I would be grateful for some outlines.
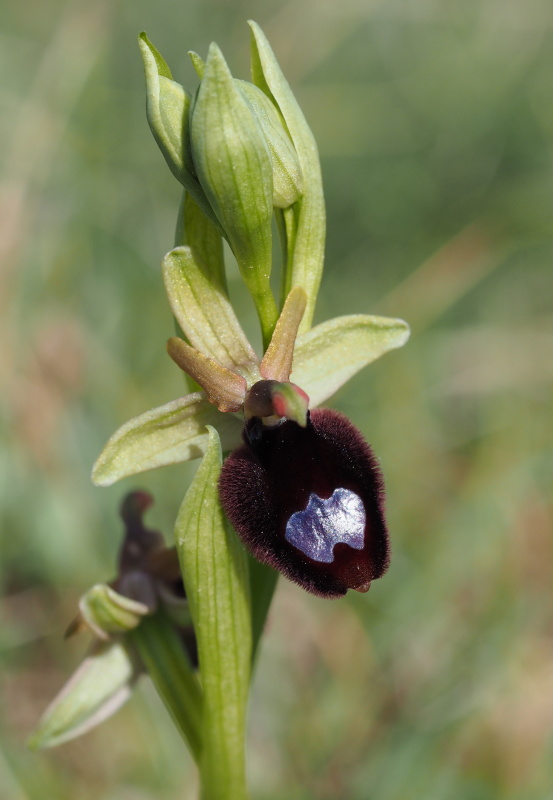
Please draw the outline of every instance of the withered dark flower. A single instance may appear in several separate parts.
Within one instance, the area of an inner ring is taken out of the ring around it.
[[[189,611],[175,547],[166,547],[163,535],[159,532],[146,527],[143,516],[153,503],[152,495],[144,491],[132,491],[126,495],[121,505],[120,513],[125,529],[125,535],[119,552],[117,577],[106,584],[98,584],[81,597],[79,613],[66,630],[66,637],[85,629],[91,629],[99,639],[107,640],[113,634],[138,625],[143,614],[153,614],[160,605],[175,624],[180,629],[187,648],[195,661],[195,646]],[[120,607],[121,619],[111,611],[107,615],[103,604],[106,600]]]
[[[27,744],[34,749],[55,746],[85,733],[112,715],[130,698],[133,687],[143,673],[152,669],[143,658],[145,640],[140,632],[149,627],[148,616],[157,625],[164,622],[187,657],[191,669],[198,666],[196,641],[175,547],[166,547],[162,533],[147,528],[142,517],[154,501],[151,495],[143,491],[135,491],[126,495],[120,508],[125,532],[119,555],[117,577],[108,583],[99,583],[92,587],[81,597],[78,614],[66,631],[66,637],[82,631],[92,632],[93,638],[88,653],[73,675],[46,709]]]
[[[389,543],[383,507],[384,491],[381,473],[372,451],[357,428],[343,414],[327,409],[315,409],[309,414],[305,428],[288,418],[268,426],[258,417],[253,417],[246,423],[243,434],[244,444],[232,453],[224,463],[220,481],[220,494],[223,507],[244,544],[258,560],[273,567],[308,591],[323,597],[340,597],[350,589],[364,592],[369,589],[371,581],[384,575],[389,562]]]

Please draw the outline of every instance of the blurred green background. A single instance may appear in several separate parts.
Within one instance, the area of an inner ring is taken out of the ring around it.
[[[257,674],[250,724],[250,772],[254,800],[547,800],[553,796],[553,472],[551,394],[553,379],[553,5],[547,0],[234,0],[156,0],[2,0],[0,63],[1,198],[0,235],[1,516],[0,697],[0,796],[9,800],[194,800],[196,776],[163,707],[146,681],[119,715],[82,739],[45,754],[28,754],[23,743],[39,715],[82,656],[87,638],[61,641],[79,596],[91,583],[111,577],[120,535],[116,506],[127,489],[141,485],[157,497],[148,522],[169,534],[194,464],[151,473],[105,490],[90,485],[90,467],[107,437],[126,419],[182,393],[182,377],[163,351],[173,326],[161,285],[159,261],[171,245],[180,191],[157,150],[145,121],[143,76],[135,35],[145,28],[184,85],[196,86],[186,49],[205,53],[211,39],[219,42],[236,76],[248,76],[248,17],[256,18],[267,34],[319,141],[328,211],[327,266],[316,320],[344,313],[376,313],[403,317],[412,324],[412,340],[359,375],[332,400],[364,430],[382,460],[394,557],[389,573],[365,595],[322,601],[281,580]],[[230,286],[248,333],[256,330],[251,303],[236,279]]]

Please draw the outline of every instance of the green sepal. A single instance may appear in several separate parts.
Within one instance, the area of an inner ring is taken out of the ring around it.
[[[296,204],[286,212],[286,224],[282,228],[288,241],[283,290],[283,299],[287,296],[291,288],[298,285],[305,289],[308,299],[307,308],[299,332],[307,331],[311,324],[323,269],[325,233],[325,210],[320,165],[316,143],[312,133],[269,44],[264,34],[255,22],[249,21],[252,33],[251,54],[252,80],[275,104],[284,120],[298,157],[303,179],[303,194]]]
[[[206,270],[196,256],[196,252],[191,247],[178,247],[168,253],[162,263],[162,272],[169,301],[174,315],[191,345],[202,354],[211,358],[221,365],[241,375],[251,383],[260,379],[258,359],[247,339],[228,299],[223,291]]]
[[[230,414],[222,414],[209,402],[203,392],[196,392],[150,410],[126,423],[114,433],[102,451],[93,468],[92,479],[97,486],[108,486],[121,479],[153,468],[195,459],[203,455],[208,441],[207,424],[215,425],[219,431],[225,450],[232,450],[240,443],[243,422]]]
[[[145,615],[153,610],[150,606],[120,594],[105,584],[96,584],[84,594],[79,603],[80,612],[83,620],[99,639],[108,639],[114,635],[128,632],[138,626]]]
[[[353,315],[330,319],[298,337],[294,354],[293,367],[290,380],[297,384],[309,395],[311,407],[319,405],[329,398],[354,375],[364,367],[387,352],[400,347],[408,340],[410,333],[409,325],[401,319],[364,315]]]
[[[269,283],[272,261],[272,209],[273,187],[271,158],[262,130],[249,103],[238,88],[218,47],[212,43],[191,116],[190,131],[193,160],[198,177],[236,257],[241,274],[254,300],[266,342],[270,338],[278,313]]]
[[[247,702],[250,677],[252,636],[248,570],[246,553],[226,521],[219,502],[218,483],[222,460],[221,445],[216,430],[210,427],[208,448],[180,509],[175,528],[176,543],[196,634],[203,695],[203,745],[200,768],[204,796],[213,800],[246,797],[244,744]]]
[[[134,684],[140,673],[136,660],[127,646],[121,641],[116,640],[107,642],[96,641],[87,656],[73,675],[45,711],[27,744],[32,749],[53,747],[82,735],[114,714],[129,698]]]
[[[250,104],[265,136],[271,158],[273,173],[273,206],[279,208],[287,208],[300,198],[303,188],[303,180],[298,157],[278,110],[261,89],[248,81],[236,80],[237,85]]]

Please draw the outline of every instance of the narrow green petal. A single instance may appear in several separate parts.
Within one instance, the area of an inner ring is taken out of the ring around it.
[[[217,486],[222,461],[220,441],[215,430],[210,427],[210,441],[205,455],[180,509],[175,528],[176,541],[197,639],[201,679],[204,695],[203,749],[200,764],[203,791],[209,800],[223,800],[230,797],[245,800],[246,794],[244,744],[247,702],[251,667],[251,620],[247,558],[234,532],[230,529],[220,506]]]
[[[271,340],[263,359],[260,368],[261,375],[266,379],[273,379],[280,382],[285,382],[289,380],[292,367],[294,348],[299,327],[306,308],[307,298],[305,291],[300,287],[295,287],[288,295]]]
[[[240,435],[243,424],[239,419],[229,414],[222,414],[208,401],[203,392],[196,392],[153,409],[125,423],[109,440],[93,467],[92,480],[97,486],[108,486],[125,477],[158,467],[178,463],[200,457],[205,451],[208,440],[206,425],[212,424],[219,430],[225,450],[231,450],[240,443]]]
[[[232,371],[222,366],[212,359],[204,355],[178,337],[171,337],[167,343],[167,352],[173,360],[179,366],[205,390],[208,400],[216,406],[221,412],[234,412],[239,410],[243,404],[246,391],[246,380]]]
[[[166,289],[173,313],[191,345],[202,354],[211,358],[224,367],[238,373],[251,382],[259,379],[259,362],[240,325],[232,307],[226,295],[204,270],[190,247],[178,247],[167,254],[162,263],[162,271]]]
[[[300,331],[305,332],[311,325],[323,268],[326,223],[321,171],[316,143],[312,133],[271,48],[264,34],[255,22],[249,21],[252,32],[252,80],[276,105],[285,122],[297,154],[303,178],[303,195],[293,207],[285,212],[287,219],[286,227],[289,244],[283,294],[285,298],[293,286],[301,286],[307,291],[308,303]]]
[[[364,367],[390,350],[401,347],[409,337],[410,331],[407,323],[399,319],[365,315],[352,315],[332,319],[317,326],[298,338],[295,350],[291,380],[298,385],[309,395],[311,407],[321,404],[331,396],[353,376]]]
[[[46,710],[28,742],[30,748],[37,749],[55,746],[81,735],[99,724],[117,711],[128,699],[139,673],[127,648],[119,640],[109,642],[96,642],[88,655],[64,687]]]

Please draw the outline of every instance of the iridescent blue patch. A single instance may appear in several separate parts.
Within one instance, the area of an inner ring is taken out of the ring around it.
[[[313,560],[324,563],[331,563],[334,559],[333,549],[336,543],[344,543],[355,549],[363,550],[366,519],[365,509],[361,498],[352,491],[342,488],[337,488],[329,499],[322,499],[312,492],[305,510],[293,513],[286,524],[285,539]]]

